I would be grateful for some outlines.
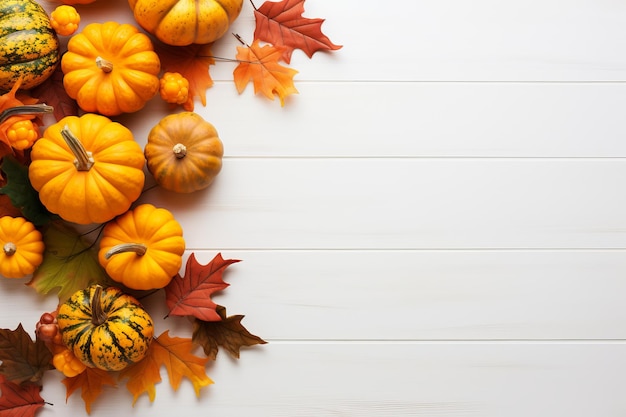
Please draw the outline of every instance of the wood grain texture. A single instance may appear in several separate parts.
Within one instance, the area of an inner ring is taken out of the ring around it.
[[[184,228],[190,231],[186,236],[188,249],[430,249],[499,249],[550,248],[569,249],[626,248],[626,218],[623,214],[626,201],[621,178],[626,175],[626,160],[573,159],[544,160],[490,159],[328,158],[316,159],[269,158],[233,159],[225,161],[223,171],[209,191],[198,195],[176,196],[156,188],[141,199],[185,213],[180,220]]]
[[[153,405],[144,395],[132,409],[130,395],[123,389],[107,390],[108,400],[96,403],[93,415],[218,416],[339,416],[624,417],[626,410],[623,389],[626,382],[626,309],[622,300],[626,287],[626,139],[623,114],[626,104],[626,5],[616,0],[528,0],[524,1],[404,0],[395,3],[306,0],[304,16],[327,18],[321,29],[342,49],[333,54],[317,53],[311,61],[297,50],[290,65],[299,71],[294,82],[300,93],[288,98],[285,106],[254,96],[251,86],[239,96],[231,79],[236,63],[220,60],[210,69],[215,84],[207,93],[208,104],[195,110],[216,126],[225,147],[224,169],[209,190],[192,195],[176,195],[153,188],[141,199],[170,208],[184,227],[188,251],[206,263],[219,251],[227,258],[243,259],[224,274],[231,286],[214,298],[232,314],[245,314],[244,325],[270,343],[243,351],[239,362],[222,355],[208,370],[215,382],[197,399],[188,381],[173,393],[165,376]],[[41,309],[55,308],[53,297],[33,298],[32,291],[13,281],[1,280],[2,327],[15,328],[18,321],[35,324]],[[42,395],[58,405],[44,408],[47,416],[83,415],[83,402],[76,394],[64,406],[65,393],[57,375],[49,374]],[[133,23],[126,0],[109,0],[78,7],[84,25],[104,18]],[[141,145],[149,131],[169,109],[155,99],[140,113],[116,118],[130,127]],[[254,31],[253,6],[248,0],[231,30],[250,42]],[[240,43],[229,35],[213,47],[214,56],[232,60]],[[190,324],[184,319],[156,320],[157,333],[170,328],[175,335],[187,335]],[[145,300],[157,318],[166,315],[160,294]],[[45,0],[48,10],[58,4]]]

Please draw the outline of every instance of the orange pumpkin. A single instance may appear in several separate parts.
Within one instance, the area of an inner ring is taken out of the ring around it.
[[[134,25],[112,22],[89,24],[78,34],[71,37],[68,43],[67,52],[62,56],[61,64],[64,75],[63,84],[69,96],[77,101],[78,105],[85,111],[111,116],[138,111],[153,97],[158,93],[160,84],[158,76],[160,71],[160,61],[148,36],[140,32]]]
[[[68,116],[48,127],[32,147],[31,157],[32,161],[29,166],[29,178],[33,186],[39,193],[40,200],[48,210],[59,215],[65,220],[81,224],[98,223],[106,222],[128,210],[142,192],[145,178],[144,171],[145,159],[141,148],[134,139],[132,132],[121,124],[101,115],[88,113],[81,116]]]
[[[144,149],[148,169],[159,185],[168,190],[181,193],[189,193],[206,188],[211,184],[222,168],[223,145],[214,126],[195,113],[191,112],[182,112],[165,116],[149,133],[147,143]]]
[[[178,0],[162,0],[158,2],[154,0],[129,0],[129,4],[132,10],[137,23],[148,32],[154,35],[161,41],[169,45],[182,46],[193,44],[208,44],[222,37],[227,31],[230,25],[238,16],[242,8],[243,0],[202,0],[198,1]]]

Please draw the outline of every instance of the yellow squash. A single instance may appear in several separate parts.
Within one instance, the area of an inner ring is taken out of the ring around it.
[[[110,371],[118,371],[144,358],[152,341],[154,333],[154,323],[149,314],[135,298],[114,287],[103,288],[97,284],[86,289],[77,291],[69,299],[59,306],[57,317],[58,326],[63,342],[84,365]]]

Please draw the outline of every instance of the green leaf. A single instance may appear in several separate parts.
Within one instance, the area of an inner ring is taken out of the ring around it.
[[[4,187],[0,187],[0,194],[4,194],[9,197],[13,206],[21,210],[23,216],[37,226],[43,225],[51,220],[52,215],[40,201],[38,192],[31,185],[28,175],[28,167],[19,163],[14,157],[8,155],[3,158],[0,168],[4,173],[7,179],[7,183]]]
[[[60,221],[53,221],[43,231],[43,237],[46,248],[42,263],[35,272],[31,280],[27,285],[33,288],[39,293],[46,294],[53,290],[58,288],[58,296],[62,303],[75,292],[83,289],[93,284],[108,284],[110,279],[98,262],[96,249],[81,235],[71,227]]]

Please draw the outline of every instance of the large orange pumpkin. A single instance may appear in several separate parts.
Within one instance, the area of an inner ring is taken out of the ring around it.
[[[133,25],[110,22],[88,24],[79,34],[71,37],[67,47],[67,52],[63,55],[61,64],[64,75],[63,84],[69,96],[75,99],[80,107],[87,112],[99,113],[107,116],[111,116],[138,111],[159,91],[160,83],[158,76],[160,72],[160,60],[155,52],[150,38]]]
[[[59,215],[65,220],[81,224],[103,223],[128,210],[141,193],[143,188],[145,177],[143,169],[145,164],[143,152],[128,128],[101,115],[88,113],[81,116],[67,116],[45,130],[42,138],[38,139],[33,146],[31,154],[32,161],[29,166],[29,178],[33,187],[39,192],[40,200],[48,210]]]
[[[243,0],[197,0],[193,1],[185,0],[129,0],[129,4],[133,12],[135,19],[140,26],[163,42],[169,45],[182,46],[193,44],[208,44],[222,37],[227,31],[229,26],[238,16],[242,8]]]

